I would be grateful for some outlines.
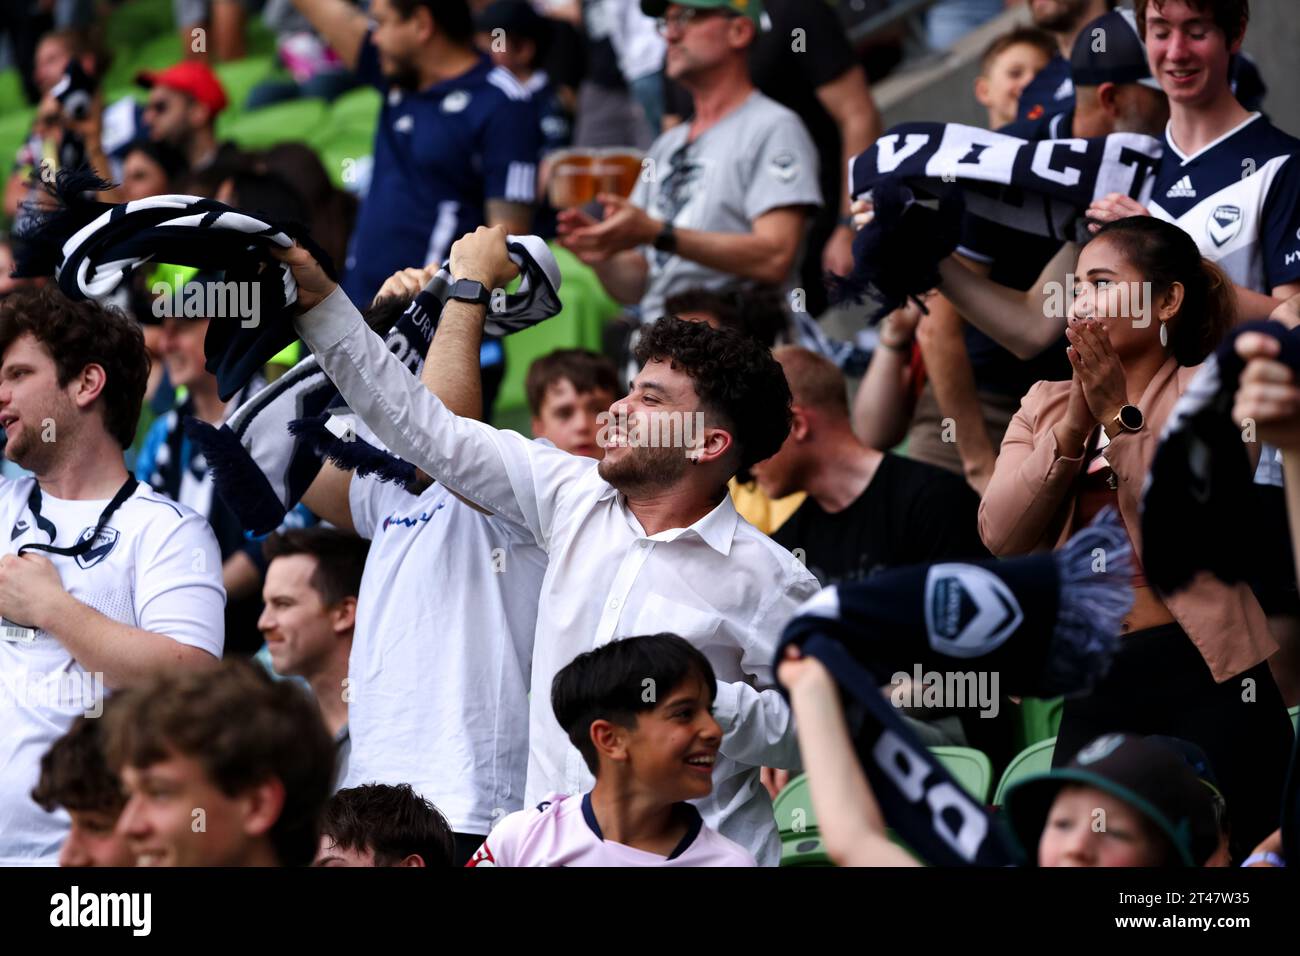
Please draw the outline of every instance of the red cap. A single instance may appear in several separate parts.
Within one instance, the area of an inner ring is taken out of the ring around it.
[[[148,89],[156,85],[186,93],[207,107],[215,115],[225,108],[228,102],[224,89],[214,72],[204,62],[185,60],[159,71],[140,71],[136,77],[136,83]]]

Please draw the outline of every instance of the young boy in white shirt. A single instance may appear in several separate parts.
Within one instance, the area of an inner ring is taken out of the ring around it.
[[[705,825],[696,808],[686,801],[710,795],[713,769],[723,732],[711,712],[716,684],[712,666],[699,650],[676,635],[661,634],[617,640],[580,655],[556,674],[551,695],[554,714],[596,778],[594,789],[581,796],[553,795],[535,807],[511,814],[495,827],[467,866],[756,866],[751,853]]]

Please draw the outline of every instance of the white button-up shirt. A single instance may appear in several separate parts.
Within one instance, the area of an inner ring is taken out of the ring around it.
[[[800,603],[820,590],[816,580],[793,555],[739,517],[728,497],[691,526],[647,535],[618,491],[599,476],[596,462],[452,413],[412,375],[368,327],[340,289],[298,322],[298,330],[351,408],[390,450],[426,471],[451,490],[528,531],[549,557],[539,602],[531,681],[529,763],[524,801],[531,804],[554,792],[576,794],[591,788],[593,779],[552,713],[549,691],[555,674],[578,654],[623,637],[668,632],[689,640],[710,660],[718,680],[714,713],[724,732],[711,796],[696,803],[707,824],[751,851],[763,866],[779,861],[779,842],[769,799],[759,780],[759,767],[798,768],[798,749],[790,710],[774,686],[773,661],[779,634]]]

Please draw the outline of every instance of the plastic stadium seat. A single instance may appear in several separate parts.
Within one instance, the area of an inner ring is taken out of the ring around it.
[[[141,70],[159,70],[176,63],[183,59],[185,53],[178,35],[163,34],[136,48],[138,51],[131,60],[130,82],[134,82],[135,73]]]
[[[983,752],[972,748],[951,746],[938,746],[929,748],[931,753],[968,792],[982,804],[986,802],[992,785],[993,774],[991,761]]]
[[[773,808],[782,844],[781,866],[833,866],[826,852],[816,824],[806,775],[799,775],[790,781],[773,802]]]
[[[1054,737],[1058,732],[1064,705],[1064,697],[1048,699],[1032,698],[1027,697],[1022,699],[1019,706],[1020,722],[1020,734],[1019,747],[1024,748],[1043,740]]]
[[[1001,806],[1005,793],[1011,784],[1022,778],[1032,775],[1050,771],[1056,737],[1034,743],[1014,757],[1008,765],[996,790],[993,802],[995,806]]]
[[[126,51],[163,34],[178,34],[175,25],[172,0],[129,0],[112,11],[107,18],[105,33],[106,42],[114,51]]]
[[[12,171],[17,152],[25,140],[30,130],[32,121],[35,115],[35,110],[29,107],[23,107],[0,111],[0,166],[6,179]]]
[[[16,69],[11,68],[0,71],[0,117],[8,117],[13,111],[25,111],[31,108],[26,99],[19,74]]]
[[[275,60],[270,57],[251,57],[240,60],[217,64],[214,69],[224,88],[229,101],[228,110],[233,114],[243,113],[250,91],[264,80],[274,75],[275,69]]]
[[[376,127],[382,104],[381,94],[373,87],[360,87],[343,94],[335,99],[330,109],[330,130],[352,130],[363,129],[372,133]]]
[[[231,139],[245,149],[264,149],[286,141],[308,141],[319,128],[327,114],[324,102],[318,99],[301,99],[272,105],[255,111],[227,117],[223,114],[218,120],[217,133],[219,139]]]
[[[349,130],[328,129],[323,134],[313,137],[310,141],[335,186],[344,189],[352,189],[360,172],[359,162],[373,153],[373,132],[361,129]]]
[[[1289,709],[1289,713],[1293,722],[1293,727],[1297,733],[1300,733],[1300,704]]]

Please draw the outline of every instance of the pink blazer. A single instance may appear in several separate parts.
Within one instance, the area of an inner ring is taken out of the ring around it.
[[[1068,458],[1059,455],[1052,429],[1067,413],[1070,381],[1039,381],[1029,389],[1006,432],[994,472],[979,508],[979,530],[986,546],[1000,556],[1055,549],[1069,537],[1077,501],[1074,490],[1084,457]],[[1166,606],[1200,651],[1217,682],[1224,681],[1268,658],[1276,649],[1264,613],[1247,584],[1228,585],[1201,571],[1186,590],[1165,598]],[[1142,491],[1163,425],[1198,368],[1178,366],[1172,357],[1159,370],[1138,402],[1146,420],[1141,431],[1116,435],[1105,452],[1118,480],[1119,507],[1137,555],[1142,553],[1140,505]]]

